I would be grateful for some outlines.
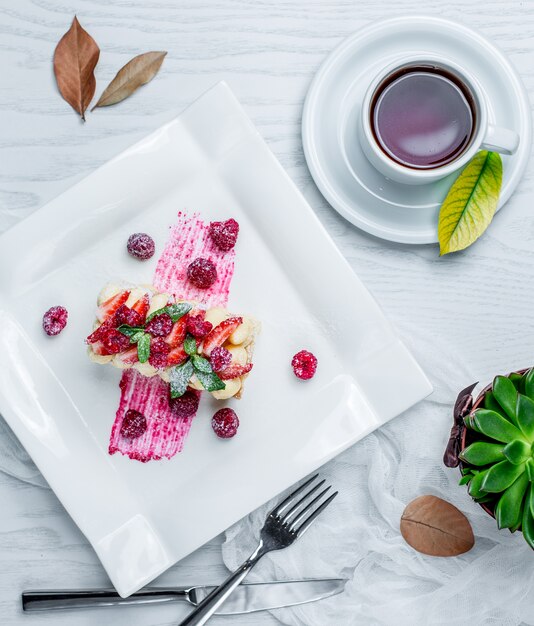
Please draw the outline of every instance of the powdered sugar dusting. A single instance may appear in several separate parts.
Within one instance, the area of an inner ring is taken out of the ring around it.
[[[182,450],[194,416],[179,418],[172,413],[169,404],[169,386],[158,375],[151,378],[144,377],[134,369],[124,371],[120,384],[121,396],[109,443],[109,454],[119,452],[141,462],[170,458]],[[234,268],[235,250],[224,253],[216,248],[209,237],[209,225],[203,222],[197,213],[189,216],[179,211],[177,223],[171,227],[170,236],[156,267],[153,284],[159,291],[173,294],[180,298],[198,301],[210,307],[226,305]],[[186,273],[188,265],[199,256],[211,259],[217,268],[218,279],[209,289],[200,289],[188,282]],[[147,420],[147,430],[139,439],[129,440],[120,435],[122,421],[128,409],[134,409],[144,414]]]

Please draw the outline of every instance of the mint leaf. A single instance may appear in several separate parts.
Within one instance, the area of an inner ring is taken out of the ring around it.
[[[192,355],[192,362],[195,370],[205,373],[212,373],[213,371],[211,364],[207,359],[198,355]]]
[[[171,398],[177,398],[182,396],[185,392],[188,386],[190,379],[193,374],[193,366],[189,358],[185,362],[171,369],[170,374],[170,392]]]
[[[192,305],[186,302],[180,302],[166,307],[166,311],[170,316],[173,322],[177,321],[192,309]]]
[[[130,337],[130,343],[134,344],[139,342],[139,341],[145,334],[146,333],[142,330],[140,330],[131,336]]]
[[[184,344],[184,349],[187,354],[191,355],[195,355],[197,351],[197,347],[196,340],[192,335],[188,334],[185,339]]]
[[[133,327],[126,324],[122,324],[124,325],[119,326],[117,330],[126,336],[130,338],[131,338],[137,334],[137,333],[142,332],[144,333],[144,329],[141,327]]]
[[[143,333],[139,338],[137,342],[138,357],[140,363],[145,363],[148,361],[150,354],[150,335],[147,333]]]
[[[208,373],[202,372],[201,370],[195,369],[195,373],[198,379],[206,391],[210,392],[225,389],[225,384],[214,372]]]
[[[153,319],[154,317],[163,313],[167,313],[172,319],[173,323],[177,321],[192,309],[192,305],[186,302],[182,302],[170,305],[169,305],[153,312],[147,317],[146,321],[147,323]]]

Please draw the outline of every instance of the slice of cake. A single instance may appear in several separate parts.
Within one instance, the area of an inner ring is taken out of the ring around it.
[[[125,288],[117,285],[108,285],[100,292],[94,328],[86,341],[89,347],[89,357],[97,363],[110,364],[121,369],[134,368],[145,377],[158,376],[170,384],[171,398],[181,397],[188,388],[207,391],[216,399],[238,398],[242,395],[244,381],[253,366],[252,357],[254,343],[260,324],[252,318],[233,314],[222,308],[205,308],[200,303],[174,299],[170,294],[159,293],[152,287]]]

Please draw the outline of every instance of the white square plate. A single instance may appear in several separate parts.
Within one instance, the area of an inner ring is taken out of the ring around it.
[[[432,391],[429,382],[326,233],[312,211],[264,143],[226,84],[217,84],[174,120],[102,167],[0,238],[0,410],[76,523],[91,542],[120,595],[129,595],[248,513]],[[207,220],[235,217],[241,225],[229,309],[253,314],[264,325],[256,346],[254,371],[248,379],[243,399],[234,403],[242,423],[237,437],[229,441],[217,440],[209,425],[214,403],[204,397],[183,451],[172,459],[142,464],[107,452],[109,435],[118,403],[120,371],[91,363],[83,342],[93,322],[96,295],[106,281],[150,282],[155,263],[141,263],[127,256],[124,243],[131,232],[151,232],[161,252],[178,210],[197,211]],[[303,347],[311,350],[320,358],[317,376],[304,384],[291,375],[290,356]],[[69,325],[59,337],[48,338],[41,329],[41,313],[59,303],[69,310]]]

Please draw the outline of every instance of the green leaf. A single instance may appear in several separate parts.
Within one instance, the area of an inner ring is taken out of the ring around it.
[[[184,342],[184,349],[187,354],[192,355],[196,354],[197,352],[197,345],[196,340],[192,335],[188,334],[185,339]]]
[[[523,516],[522,523],[522,532],[525,539],[530,546],[530,547],[534,549],[534,517],[531,506],[524,506]],[[534,496],[534,483],[531,483],[529,492],[528,497],[531,504]]]
[[[504,446],[500,444],[495,444],[478,441],[469,446],[459,454],[460,459],[476,466],[481,466],[488,465],[497,461],[504,460],[503,450]]]
[[[529,483],[526,473],[522,473],[509,488],[508,487],[500,498],[495,508],[495,515],[497,524],[500,529],[505,528],[512,528],[517,526],[521,521],[523,502]]]
[[[534,483],[534,460],[532,457],[526,461],[526,471],[530,481]]]
[[[530,508],[531,513],[534,517],[534,490],[532,481],[530,481],[530,486],[528,492],[527,490],[527,495],[525,505],[528,508]]]
[[[186,391],[193,372],[193,366],[190,359],[188,359],[184,362],[171,369],[170,374],[170,392],[171,398],[177,398],[182,396]]]
[[[186,302],[179,302],[166,307],[166,311],[170,316],[173,322],[177,321],[192,309],[192,305]]]
[[[139,342],[139,341],[145,334],[146,333],[142,330],[139,331],[131,336],[130,339],[130,343],[134,344]]]
[[[524,439],[521,431],[498,413],[484,409],[478,409],[472,414],[468,416],[469,420],[466,419],[466,423],[473,429],[497,441],[508,443],[516,439]]]
[[[524,381],[525,391],[525,395],[534,400],[534,368],[532,368],[524,375],[525,383]]]
[[[517,424],[521,430],[531,443],[534,439],[534,401],[525,395],[519,394],[517,400],[516,412],[517,416]]]
[[[193,365],[196,371],[199,371],[205,373],[212,373],[213,371],[211,364],[207,359],[198,355],[193,355],[192,358]]]
[[[203,372],[197,369],[195,373],[199,381],[202,385],[206,391],[210,392],[225,389],[225,384],[214,372],[208,373]]]
[[[150,344],[151,338],[148,333],[144,333],[137,341],[137,346],[138,358],[140,363],[145,363],[148,361],[150,354]]]
[[[500,414],[504,414],[504,411],[500,405],[497,401],[492,391],[489,391],[485,393],[483,404],[485,409],[492,410]]]
[[[504,410],[511,422],[517,425],[516,412],[516,408],[518,393],[512,381],[508,377],[502,376],[496,376],[494,380],[492,389],[496,400]]]
[[[505,460],[489,468],[482,482],[481,487],[482,490],[490,493],[498,493],[503,491],[509,487],[521,474],[525,472],[525,465],[515,465]]]
[[[503,451],[504,455],[508,461],[515,465],[519,465],[523,463],[531,457],[531,448],[528,443],[522,440],[514,440],[506,445]]]
[[[141,327],[134,327],[124,324],[120,326],[119,326],[117,330],[123,334],[131,339],[139,333],[144,333],[144,329]]]
[[[525,383],[524,376],[521,375],[516,372],[512,372],[508,377],[513,383],[515,388],[517,389],[517,393],[525,393]]]
[[[465,475],[463,476],[462,476],[458,484],[461,486],[466,484],[470,482],[472,478],[472,476],[470,475]]]
[[[451,187],[440,209],[438,228],[438,236],[440,244],[440,256],[464,249],[478,239],[490,224],[497,207],[502,181],[502,161],[499,153],[484,151],[479,151],[463,170]]]
[[[146,320],[147,323],[156,316],[166,312],[172,319],[173,323],[177,321],[192,309],[192,305],[186,302],[181,302],[170,305],[168,305],[151,313]]]
[[[481,498],[486,495],[486,492],[482,490],[482,483],[486,475],[488,470],[485,470],[475,475],[469,484],[468,491],[469,495],[476,500]]]

